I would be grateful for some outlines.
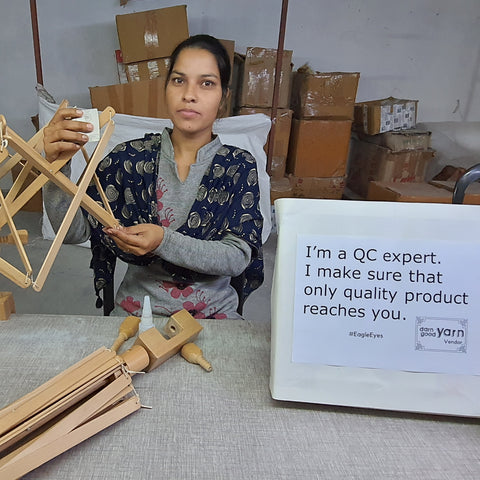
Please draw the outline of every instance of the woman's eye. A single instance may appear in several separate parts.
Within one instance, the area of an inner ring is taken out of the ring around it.
[[[205,80],[203,83],[204,86],[208,87],[212,87],[216,84],[214,82],[209,80]]]
[[[182,84],[183,83],[183,79],[180,77],[176,77],[172,78],[172,83],[178,85]]]

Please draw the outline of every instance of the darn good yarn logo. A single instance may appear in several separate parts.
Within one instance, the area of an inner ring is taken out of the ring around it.
[[[442,352],[467,353],[468,319],[462,318],[417,317],[415,326],[416,330],[415,335],[415,350]]]

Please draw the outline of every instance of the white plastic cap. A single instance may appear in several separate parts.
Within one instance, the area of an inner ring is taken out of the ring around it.
[[[150,301],[150,297],[147,295],[145,295],[144,300],[141,319],[139,326],[139,333],[141,333],[153,327],[154,327],[153,318]]]

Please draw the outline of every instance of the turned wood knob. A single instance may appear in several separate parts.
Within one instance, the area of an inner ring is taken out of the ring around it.
[[[201,349],[194,343],[191,342],[184,345],[181,350],[181,354],[188,362],[200,365],[202,368],[208,372],[212,371],[212,367],[210,363],[203,357],[203,353]]]
[[[119,328],[119,333],[117,338],[111,348],[112,351],[117,352],[124,342],[135,335],[138,331],[140,320],[140,318],[135,316],[128,316],[122,323]]]

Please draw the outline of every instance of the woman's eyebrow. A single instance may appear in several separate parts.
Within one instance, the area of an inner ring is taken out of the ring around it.
[[[217,74],[213,73],[207,73],[199,75],[202,78],[214,78],[218,79],[219,77]],[[184,77],[188,75],[186,73],[176,70],[172,70],[172,72],[171,73],[179,76],[183,76]]]

